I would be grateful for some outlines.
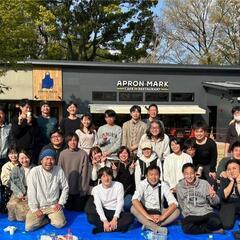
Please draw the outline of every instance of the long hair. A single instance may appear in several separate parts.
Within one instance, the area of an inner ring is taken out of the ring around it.
[[[156,120],[155,120],[151,122],[150,125],[146,131],[146,134],[149,140],[150,139],[152,138],[152,135],[150,131],[152,124],[156,123],[159,127],[160,131],[160,132],[157,137],[159,139],[162,141],[164,138],[164,131],[162,126],[160,122]]]
[[[93,134],[95,129],[95,128],[92,121],[92,116],[91,115],[86,113],[87,114],[84,114],[81,118],[80,128],[81,132],[83,132],[84,134],[83,128],[84,130],[84,125],[82,123],[83,118],[85,117],[89,119],[90,120],[90,124],[87,129],[89,129],[87,130],[91,133],[89,134]]]

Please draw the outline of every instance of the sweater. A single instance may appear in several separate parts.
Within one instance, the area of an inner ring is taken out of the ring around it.
[[[164,181],[168,182],[170,189],[175,188],[177,184],[183,177],[182,170],[182,166],[186,163],[192,163],[192,158],[187,154],[183,152],[179,155],[175,154],[176,153],[171,153],[171,154],[167,156],[164,162],[163,170],[164,174]]]
[[[44,145],[48,144],[50,141],[50,134],[54,129],[58,129],[57,128],[58,123],[56,118],[55,117],[51,117],[47,118],[42,116],[39,116],[36,120],[41,132],[40,133],[41,140],[41,144]]]
[[[90,150],[92,147],[97,145],[97,135],[95,129],[94,132],[90,134],[91,133],[86,133],[82,132],[79,128],[78,130],[77,128],[76,133],[77,134],[79,138],[78,147],[83,150],[88,154],[89,154]]]
[[[106,124],[99,128],[97,134],[98,140],[98,144],[103,152],[110,152],[110,154],[116,154],[119,149],[121,145],[122,131],[121,127],[117,125],[110,126]],[[107,140],[105,141],[103,138],[103,136],[107,136]]]
[[[194,183],[193,185],[188,185],[185,180],[185,179],[180,180],[176,187],[177,193],[177,197],[179,205],[180,206],[183,217],[192,216],[203,216],[214,211],[210,205],[217,205],[219,202],[219,197],[216,195],[214,199],[210,198],[209,191],[209,187],[210,187],[209,183],[205,180],[199,179],[197,178]]]
[[[119,162],[120,163],[116,164],[117,166],[117,175],[115,179],[117,181],[123,184],[124,188],[124,195],[131,194],[131,195],[133,194],[135,189],[134,172],[131,170],[129,168],[132,163],[133,162],[130,162],[126,165],[120,161]]]
[[[208,138],[205,144],[202,145],[196,144],[196,152],[194,157],[193,158],[193,162],[195,166],[197,166],[202,165],[202,166],[206,165],[210,165],[210,172],[214,172],[216,171],[217,155],[217,147],[216,143],[212,139]]]
[[[29,174],[27,181],[28,191],[27,189],[28,200],[28,204],[31,211],[34,212],[42,208],[52,206],[59,202],[60,206],[65,204],[67,200],[69,187],[68,186],[67,180],[63,171],[59,166],[54,166],[52,170],[48,172],[48,171],[44,170],[42,166],[37,166],[32,169]]]
[[[102,184],[100,184],[94,187],[92,191],[92,195],[93,195],[97,213],[100,217],[101,221],[106,221],[107,219],[104,213],[104,208],[108,210],[113,210],[115,211],[114,216],[115,217],[119,218],[121,212],[123,208],[124,202],[124,193],[123,186],[121,183],[113,181],[111,186],[107,188],[104,188]]]
[[[40,142],[40,132],[35,118],[33,116],[32,121],[32,125],[30,125],[28,124],[26,119],[23,119],[21,125],[18,125],[18,116],[16,116],[12,121],[12,129],[11,129],[13,141],[11,144],[15,145],[18,149],[32,150],[35,149]]]
[[[132,146],[137,145],[138,145],[142,136],[146,131],[147,125],[143,122],[140,120],[136,122],[131,119],[131,120],[128,121],[124,123],[122,128],[123,132],[122,142],[122,146],[126,146],[130,149]],[[133,152],[135,153],[138,151],[136,150]]]
[[[91,168],[88,157],[85,151],[84,151],[80,149],[75,150],[65,149],[60,154],[58,162],[58,165],[61,166],[68,180],[69,188],[69,194],[72,195],[78,195],[80,194],[82,196],[86,195],[89,189],[89,185],[91,173]]]
[[[18,165],[18,163],[14,164],[10,161],[9,161],[3,165],[1,173],[1,179],[2,185],[9,186],[10,182],[11,173],[14,167]]]
[[[62,131],[64,137],[70,133],[74,133],[77,129],[79,129],[81,122],[80,118],[77,117],[77,118],[73,120],[68,118],[67,116],[67,118],[63,118],[61,121],[59,126],[61,131]]]

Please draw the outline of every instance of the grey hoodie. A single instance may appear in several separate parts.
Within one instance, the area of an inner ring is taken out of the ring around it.
[[[210,198],[209,191],[209,183],[205,180],[200,179],[196,179],[195,183],[192,185],[187,185],[184,179],[180,180],[176,187],[177,191],[177,197],[181,210],[183,217],[186,217],[190,215],[193,216],[202,216],[212,212],[214,211],[210,205],[215,205],[219,203],[219,198],[216,194],[216,196],[214,199]]]

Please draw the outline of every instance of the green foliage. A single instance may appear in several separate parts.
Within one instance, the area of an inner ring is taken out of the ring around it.
[[[0,2],[0,22],[1,26],[0,39],[0,58],[3,62],[8,61],[12,62],[29,58],[77,60],[84,60],[91,61],[95,60],[106,61],[135,61],[141,57],[145,56],[150,49],[151,43],[155,36],[154,32],[152,7],[156,5],[158,1],[110,0],[29,0],[8,0]]]

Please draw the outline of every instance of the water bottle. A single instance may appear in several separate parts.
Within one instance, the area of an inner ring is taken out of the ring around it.
[[[144,238],[145,239],[147,240],[154,239],[153,236],[153,232],[151,231],[146,230],[141,233],[141,234]]]
[[[152,231],[148,230],[146,230],[142,232],[141,235],[145,238],[143,239],[150,240],[167,240],[167,235],[162,234],[160,233],[156,233]]]

